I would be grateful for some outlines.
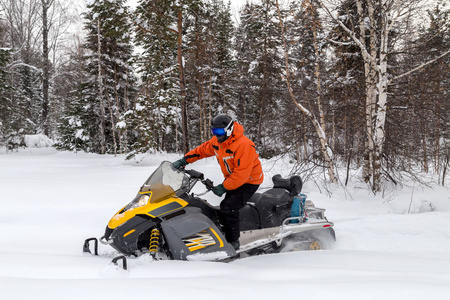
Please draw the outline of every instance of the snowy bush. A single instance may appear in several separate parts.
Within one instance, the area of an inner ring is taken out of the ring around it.
[[[53,141],[45,135],[41,134],[37,134],[33,135],[24,135],[24,143],[27,148],[39,148],[50,147],[53,145]]]

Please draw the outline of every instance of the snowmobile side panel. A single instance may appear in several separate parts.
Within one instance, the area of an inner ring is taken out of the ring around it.
[[[111,235],[109,239],[113,241],[111,246],[120,252],[128,255],[132,255],[143,248],[149,248],[150,233],[150,229],[154,227],[157,224],[148,217],[140,216],[136,216],[131,219],[125,224],[116,228]]]
[[[165,235],[165,239],[167,242],[172,255],[174,259],[186,260],[188,255],[199,254],[205,254],[217,252],[225,252],[229,256],[233,256],[236,254],[233,248],[225,239],[221,232],[210,219],[204,216],[199,208],[186,208],[186,213],[182,215],[161,222],[161,227]]]
[[[181,197],[181,198],[189,203],[189,207],[197,207],[201,209],[203,214],[213,221],[214,222],[218,221],[218,216],[216,208],[207,202],[207,201],[197,197],[192,197],[186,194],[179,197]]]
[[[325,220],[319,220],[311,222],[301,223],[289,223],[289,221],[297,218],[298,217],[294,217],[292,218],[288,218],[283,222],[282,229],[283,232],[287,232],[298,233],[317,229],[320,230],[325,230],[333,227],[335,225],[331,222],[329,222]]]

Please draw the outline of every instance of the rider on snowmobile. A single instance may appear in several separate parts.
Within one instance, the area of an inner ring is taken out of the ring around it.
[[[239,209],[243,208],[248,200],[257,190],[264,178],[259,156],[256,152],[255,144],[248,138],[244,134],[244,129],[242,125],[232,120],[230,116],[224,114],[220,114],[213,119],[211,129],[213,137],[198,147],[190,151],[181,159],[173,162],[174,168],[180,168],[203,158],[215,155],[220,166],[225,179],[222,183],[212,188],[213,193],[220,197],[225,193],[225,197],[220,204],[220,208],[221,218],[227,240],[235,249],[239,249],[239,239],[240,235],[239,220]]]

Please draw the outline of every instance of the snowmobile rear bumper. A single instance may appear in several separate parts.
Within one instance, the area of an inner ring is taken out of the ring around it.
[[[263,229],[246,231],[241,232],[240,243],[242,245],[237,253],[245,252],[274,242],[276,246],[281,246],[283,239],[293,234],[304,233],[311,231],[323,230],[334,227],[334,223],[323,220],[315,220],[312,222],[308,221],[308,223],[288,223],[292,220],[299,220],[298,216],[285,219],[280,227],[275,227]]]

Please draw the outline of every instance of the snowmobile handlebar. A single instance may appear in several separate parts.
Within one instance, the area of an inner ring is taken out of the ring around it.
[[[200,180],[206,187],[209,192],[214,186],[214,183],[209,179],[204,177],[204,174],[198,171],[191,169],[189,170],[184,170],[184,172],[188,174],[192,179]]]
[[[212,190],[213,186],[214,188],[214,183],[209,179],[207,178],[201,181],[204,185],[205,185],[208,190]]]
[[[197,179],[204,180],[204,174],[195,170],[191,170],[193,169],[189,170],[184,170],[184,172],[188,174],[192,178]]]

